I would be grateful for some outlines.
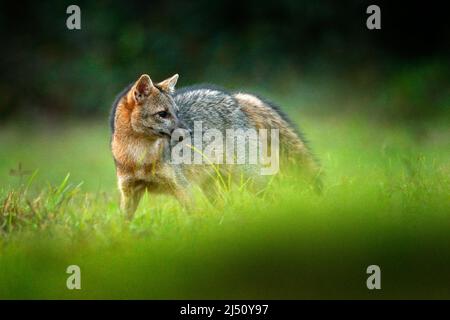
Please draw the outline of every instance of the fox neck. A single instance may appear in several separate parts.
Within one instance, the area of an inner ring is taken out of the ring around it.
[[[131,112],[126,106],[122,105],[116,116],[116,129],[114,133],[112,144],[113,152],[117,162],[126,167],[131,169],[146,166],[160,162],[162,157],[162,154],[166,141],[161,137],[145,135],[134,131],[131,125]]]

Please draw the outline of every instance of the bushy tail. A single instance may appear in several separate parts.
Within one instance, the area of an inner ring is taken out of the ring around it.
[[[299,165],[303,171],[315,180],[320,181],[320,167],[317,161],[309,149],[304,139],[293,123],[289,119],[277,106],[254,95],[246,93],[234,93],[234,97],[240,106],[242,111],[246,114],[255,127],[259,129],[264,129],[274,128],[279,129],[280,147],[282,154],[288,161]]]

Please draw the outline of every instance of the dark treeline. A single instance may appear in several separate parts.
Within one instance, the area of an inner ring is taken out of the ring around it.
[[[364,68],[381,70],[382,77],[395,84],[394,96],[408,104],[419,99],[418,108],[423,108],[430,100],[441,108],[449,102],[449,39],[450,32],[447,13],[439,2],[432,1],[417,3],[395,1],[375,1],[382,9],[382,30],[370,31],[366,28],[366,11],[369,1],[337,1],[331,0],[309,1],[288,0],[266,1],[199,1],[44,1],[1,3],[0,8],[0,32],[2,38],[0,92],[0,120],[23,114],[36,115],[40,114],[81,115],[94,112],[103,114],[109,107],[116,93],[140,74],[147,72],[157,81],[179,72],[185,85],[198,81],[232,83],[234,79],[247,79],[250,85],[273,85],[285,73],[344,73],[351,79],[353,72],[361,72]],[[66,7],[75,3],[81,7],[81,31],[71,31],[66,28]]]

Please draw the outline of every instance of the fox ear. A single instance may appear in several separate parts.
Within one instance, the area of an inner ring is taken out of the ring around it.
[[[153,84],[150,78],[147,74],[142,74],[136,83],[133,90],[133,96],[136,102],[139,103],[146,99],[150,94]]]
[[[176,74],[175,75],[159,83],[158,84],[159,87],[168,93],[174,93],[175,89],[175,86],[180,75]]]

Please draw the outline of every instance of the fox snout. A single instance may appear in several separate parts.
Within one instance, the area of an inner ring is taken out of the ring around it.
[[[187,132],[185,133],[190,133],[191,131],[185,124],[185,123],[181,121],[177,118],[174,118],[170,126],[165,127],[167,128],[162,128],[158,131],[161,135],[165,135],[171,137],[176,131]]]

